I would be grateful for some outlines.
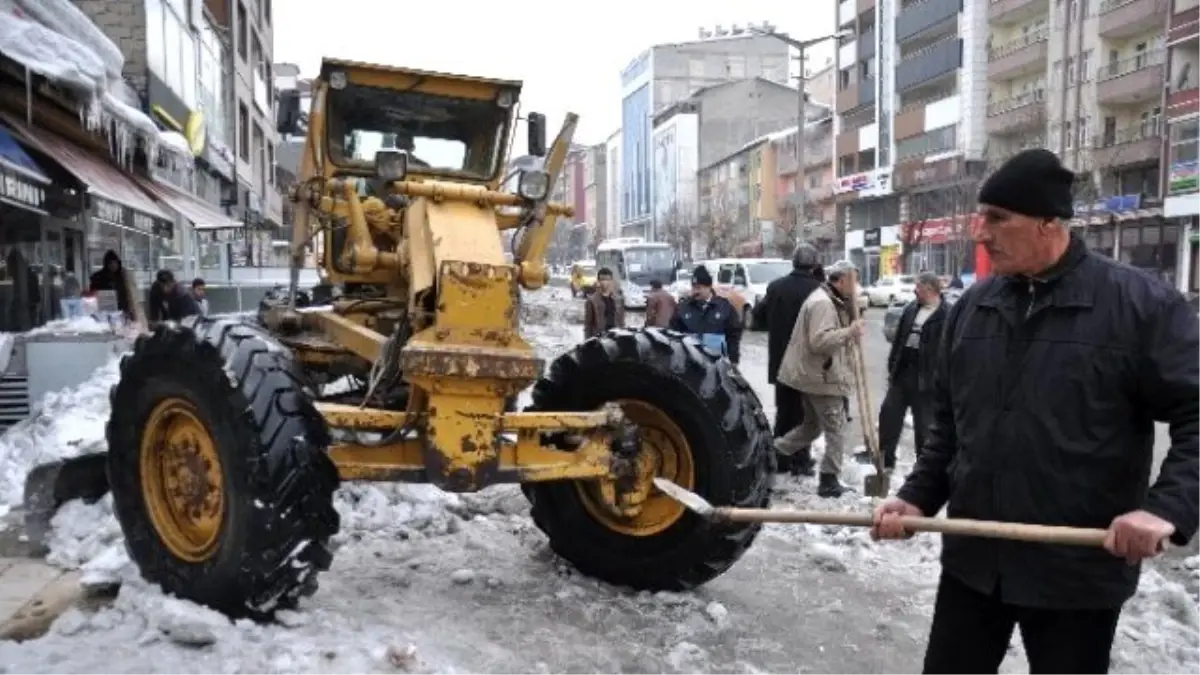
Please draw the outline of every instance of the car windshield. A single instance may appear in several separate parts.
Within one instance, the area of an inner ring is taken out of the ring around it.
[[[659,271],[673,269],[673,255],[671,250],[666,248],[640,249],[632,248],[625,251],[624,256],[627,267],[628,273],[633,274],[654,271]]]
[[[509,112],[492,101],[471,100],[348,83],[343,89],[330,89],[328,101],[328,131],[331,160],[337,165],[372,168],[376,151],[385,150],[400,150],[409,152],[409,169],[414,173],[462,175],[478,179],[491,179],[497,172]]]
[[[915,277],[909,275],[899,276],[899,282],[903,284],[915,284]]]
[[[792,267],[791,263],[782,261],[773,261],[769,262],[764,262],[750,263],[746,265],[749,277],[748,282],[754,284],[762,284],[767,283],[787,274],[791,271]]]

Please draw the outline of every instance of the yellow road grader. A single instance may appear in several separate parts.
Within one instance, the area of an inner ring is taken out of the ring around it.
[[[772,457],[769,427],[756,395],[730,362],[681,334],[658,329],[616,330],[579,344],[546,367],[519,330],[521,289],[539,289],[549,282],[544,256],[557,218],[571,209],[550,201],[551,187],[559,180],[578,118],[570,114],[549,148],[544,115],[519,116],[520,83],[326,59],[313,86],[299,181],[294,191],[293,284],[287,296],[267,302],[256,321],[201,317],[160,325],[138,338],[112,391],[106,453],[67,461],[40,477],[42,506],[110,491],[131,557],[145,577],[171,593],[212,607],[232,617],[266,618],[317,590],[316,575],[332,565],[331,539],[340,527],[333,496],[341,481],[426,481],[449,491],[474,491],[500,483],[520,483],[551,549],[585,573],[620,586],[679,591],[705,583],[727,570],[749,548],[759,525],[711,525],[653,487],[660,475],[720,505],[764,507],[769,499]],[[335,294],[320,306],[297,302],[295,275],[311,249]],[[520,120],[525,121],[530,154],[541,158],[541,167],[506,176],[507,157]],[[298,99],[281,103],[281,131],[300,133]],[[532,406],[515,412],[516,395],[532,384]],[[501,238],[512,237],[511,263]],[[353,384],[326,395],[335,382]]]

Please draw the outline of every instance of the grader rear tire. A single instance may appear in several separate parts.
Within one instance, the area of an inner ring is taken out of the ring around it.
[[[677,332],[653,328],[635,331],[617,330],[585,342],[554,361],[533,388],[531,411],[590,411],[608,402],[620,401],[628,417],[642,428],[643,447],[658,454],[657,473],[693,490],[718,506],[764,507],[768,504],[774,464],[769,424],[752,389],[729,362]],[[761,528],[757,525],[714,526],[662,494],[653,494],[639,516],[624,520],[597,507],[593,481],[524,484],[534,522],[548,536],[551,548],[583,573],[617,585],[646,590],[685,590],[705,583],[725,572],[744,554]]]
[[[339,483],[337,470],[325,452],[330,441],[328,430],[297,375],[291,355],[271,337],[255,327],[235,321],[189,317],[182,324],[160,323],[153,334],[139,337],[132,352],[122,360],[120,382],[111,391],[112,412],[107,428],[109,474],[116,515],[123,529],[129,554],[147,580],[161,585],[165,592],[206,605],[231,617],[264,620],[317,590],[316,573],[329,569],[332,559],[328,541],[339,530],[339,517],[331,498]]]

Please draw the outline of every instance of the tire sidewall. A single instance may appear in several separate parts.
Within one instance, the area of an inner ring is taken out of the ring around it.
[[[239,407],[227,392],[214,389],[195,373],[175,373],[169,378],[151,376],[132,372],[124,375],[118,387],[136,387],[134,391],[118,393],[119,401],[133,401],[132,405],[114,408],[110,424],[112,431],[109,454],[109,476],[113,489],[114,509],[125,530],[126,547],[131,557],[147,579],[175,587],[195,588],[198,596],[209,597],[208,588],[221,588],[237,582],[242,572],[240,553],[247,545],[248,528],[243,527],[254,518],[253,489],[246,479],[251,468],[243,465],[244,458],[254,457],[255,453],[246,446],[252,442],[254,431],[241,428]],[[217,549],[209,559],[199,563],[193,563],[177,558],[166,548],[152,522],[141,483],[140,448],[147,421],[155,405],[168,397],[182,398],[192,404],[198,418],[208,430],[220,459],[225,508]],[[156,363],[166,371],[178,369],[183,362],[157,358]],[[176,576],[172,582],[165,576]]]

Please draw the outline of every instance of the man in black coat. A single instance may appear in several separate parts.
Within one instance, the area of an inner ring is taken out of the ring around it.
[[[777,381],[778,372],[800,310],[808,296],[822,284],[823,276],[819,253],[811,244],[802,243],[795,248],[792,261],[794,271],[769,283],[763,298],[754,309],[755,321],[768,330],[768,383],[774,385],[775,409],[774,437],[779,438],[803,422],[803,405],[801,393]],[[777,453],[778,471],[807,476],[814,476],[814,465],[810,449],[806,448],[790,456]]]
[[[935,515],[944,504],[952,517],[1107,529],[1106,550],[944,535],[941,576],[924,667],[930,673],[995,672],[1005,655],[1015,625],[1019,626],[1032,673],[1102,673],[1108,671],[1111,646],[1123,603],[1136,591],[1141,560],[1157,555],[1167,540],[1185,546],[1197,531],[1199,482],[1198,435],[1200,333],[1196,316],[1178,292],[1144,273],[1088,251],[1080,238],[1070,233],[1073,175],[1047,150],[1028,150],[1010,159],[983,183],[979,195],[982,222],[977,236],[991,257],[995,275],[972,286],[948,311],[938,357],[931,429],[913,471],[895,496],[876,508],[874,537],[907,537],[897,515]],[[1154,484],[1150,486],[1155,420],[1169,424],[1171,444]]]
[[[150,288],[149,295],[148,320],[152,322],[165,321],[179,321],[188,316],[201,314],[200,307],[193,295],[179,285],[173,274],[170,270],[160,270],[156,275],[156,279]]]
[[[895,468],[897,444],[902,434],[905,414],[912,411],[915,446],[918,455],[924,443],[928,425],[929,401],[933,388],[933,368],[946,312],[939,278],[930,272],[918,275],[915,286],[916,298],[905,307],[898,321],[896,335],[891,345],[887,361],[888,387],[879,412],[879,438],[885,469]],[[870,463],[869,453],[861,453],[858,458],[860,462]]]
[[[103,256],[102,267],[91,275],[89,281],[89,291],[93,293],[101,291],[113,291],[116,297],[118,309],[129,317],[133,316],[133,309],[130,303],[128,282],[126,278],[121,257],[113,250],[107,250]]]

